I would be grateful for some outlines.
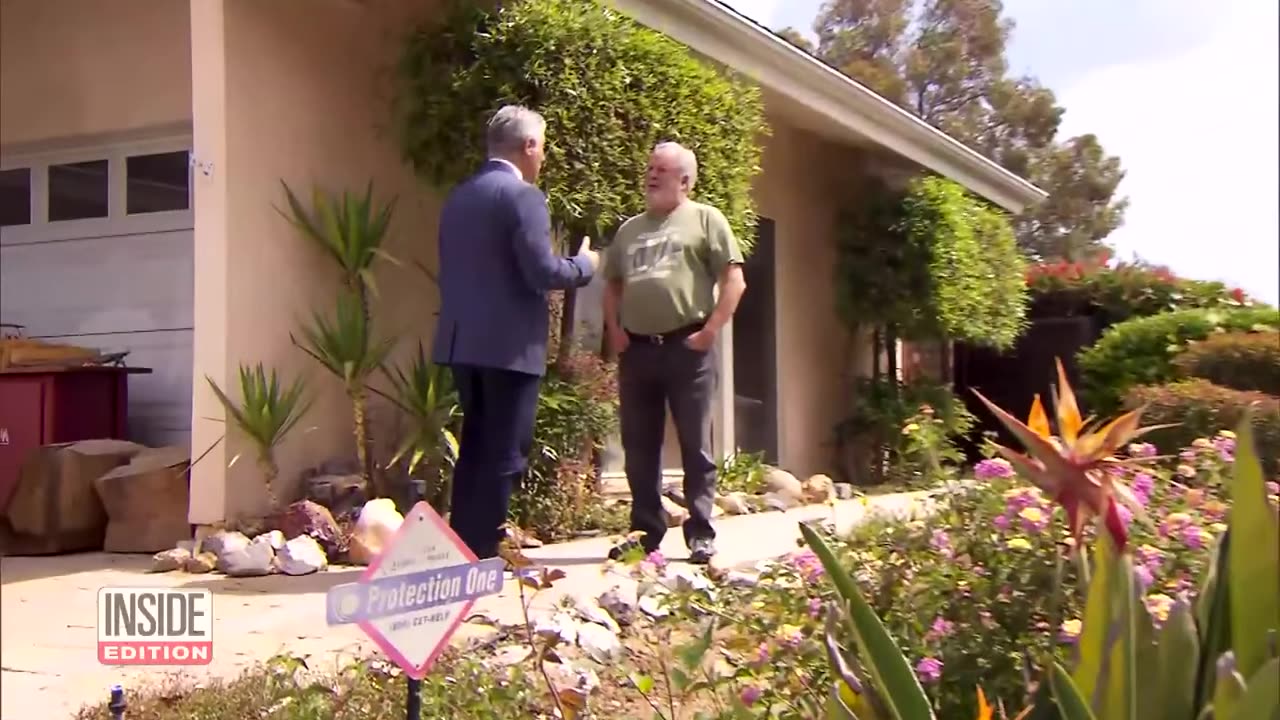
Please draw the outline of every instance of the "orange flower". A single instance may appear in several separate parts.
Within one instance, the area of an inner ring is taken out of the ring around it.
[[[1124,549],[1128,536],[1126,524],[1120,516],[1117,501],[1124,503],[1135,516],[1146,519],[1143,509],[1131,490],[1107,466],[1137,464],[1137,459],[1116,459],[1115,453],[1137,437],[1163,426],[1142,428],[1138,426],[1142,408],[1124,414],[1107,423],[1093,425],[1082,418],[1060,359],[1057,364],[1059,384],[1056,412],[1058,435],[1052,434],[1048,416],[1039,396],[1035,396],[1027,423],[1023,423],[975,391],[976,395],[1025,447],[1026,455],[998,445],[997,450],[1026,478],[1062,506],[1067,516],[1073,537],[1080,539],[1085,523],[1092,518],[1099,517],[1119,548]]]

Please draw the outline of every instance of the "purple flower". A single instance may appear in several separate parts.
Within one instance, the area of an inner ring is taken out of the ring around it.
[[[1157,448],[1153,445],[1149,443],[1134,443],[1129,446],[1128,450],[1130,455],[1136,458],[1146,458],[1155,456],[1157,453]]]
[[[646,556],[645,560],[656,568],[660,569],[665,567],[667,563],[663,554],[659,550],[655,550]]]
[[[937,529],[933,531],[930,542],[931,547],[932,547],[945,557],[949,558],[953,556],[954,552],[951,546],[948,535],[941,529]]]
[[[936,638],[942,638],[950,635],[953,629],[953,623],[940,616],[935,619],[930,630],[931,635]]]
[[[1144,544],[1137,548],[1136,553],[1141,564],[1145,565],[1153,571],[1158,571],[1163,562],[1164,556],[1163,552],[1159,549],[1148,544]]]
[[[985,459],[976,464],[974,468],[975,477],[980,480],[987,480],[1013,477],[1015,473],[1011,464],[1006,460],[998,458]]]
[[[931,657],[926,657],[917,664],[915,670],[920,680],[926,683],[932,683],[936,682],[940,679],[943,668],[943,662]]]
[[[1211,537],[1205,530],[1197,525],[1191,524],[1183,528],[1182,533],[1182,539],[1189,549],[1198,550],[1204,548]]]
[[[1130,524],[1133,518],[1133,513],[1129,508],[1119,503],[1116,507],[1117,515],[1123,526],[1127,528]]]
[[[1149,496],[1154,487],[1154,479],[1149,473],[1139,473],[1134,478],[1130,486],[1134,492],[1145,497]]]
[[[1005,515],[1001,515],[994,518],[993,523],[997,529],[1003,532],[1009,529],[1010,523],[1010,519]]]
[[[791,560],[794,566],[805,579],[809,583],[817,582],[823,576],[824,570],[821,561],[812,550],[806,549],[792,555]]]
[[[752,664],[761,665],[768,664],[772,656],[770,648],[767,642],[761,642],[756,651],[756,655]]]
[[[762,691],[760,687],[753,685],[746,685],[741,691],[739,697],[740,701],[746,706],[750,706],[757,702],[762,695]]]
[[[811,598],[809,602],[808,611],[811,618],[819,618],[822,614],[824,608],[824,604],[820,598]]]
[[[1141,591],[1144,592],[1151,586],[1154,581],[1152,572],[1147,565],[1139,564],[1134,567],[1135,579]]]

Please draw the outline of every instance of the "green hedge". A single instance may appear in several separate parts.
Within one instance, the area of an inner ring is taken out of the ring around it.
[[[1081,381],[1081,394],[1090,412],[1099,416],[1110,414],[1119,408],[1126,392],[1135,386],[1162,384],[1177,379],[1178,373],[1172,361],[1191,342],[1202,340],[1219,331],[1273,331],[1280,327],[1280,310],[1264,307],[1227,310],[1186,310],[1127,321],[1110,327],[1094,346],[1082,352],[1077,358]]]
[[[1191,345],[1174,360],[1175,367],[1183,377],[1207,379],[1218,385],[1240,390],[1261,392],[1280,397],[1280,332],[1217,334]]]
[[[1280,398],[1256,391],[1244,391],[1220,386],[1203,379],[1194,379],[1156,386],[1140,386],[1132,389],[1126,394],[1125,405],[1130,408],[1146,406],[1142,419],[1143,426],[1169,424],[1176,426],[1155,431],[1146,437],[1164,453],[1175,453],[1199,438],[1209,438],[1222,429],[1235,427],[1246,409],[1253,406],[1257,448],[1266,472],[1275,473],[1280,465]]]

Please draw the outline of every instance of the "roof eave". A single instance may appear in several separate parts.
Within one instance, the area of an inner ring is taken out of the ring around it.
[[[716,0],[610,0],[623,13],[732,68],[779,95],[804,106],[852,132],[959,183],[1014,214],[1047,198],[1047,193],[971,149]]]

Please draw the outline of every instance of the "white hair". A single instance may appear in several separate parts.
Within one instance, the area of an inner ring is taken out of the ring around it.
[[[664,141],[655,146],[654,152],[669,150],[675,153],[682,175],[688,178],[689,188],[690,191],[697,181],[698,165],[696,154],[691,150],[673,141]]]
[[[529,139],[538,137],[544,133],[546,124],[544,119],[539,113],[519,105],[508,105],[499,109],[487,123],[486,141],[489,154],[501,156],[520,152]]]

